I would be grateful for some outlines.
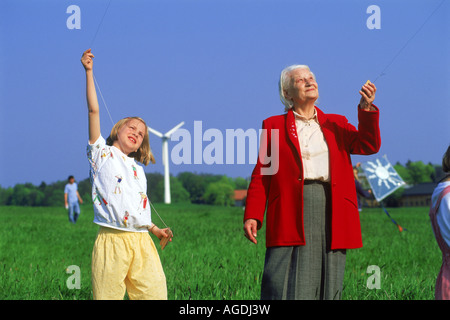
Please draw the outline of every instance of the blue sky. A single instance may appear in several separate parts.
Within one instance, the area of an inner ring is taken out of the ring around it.
[[[227,129],[259,129],[263,119],[276,114],[282,114],[284,109],[278,97],[277,83],[280,71],[286,66],[297,63],[309,65],[318,79],[320,98],[317,105],[325,112],[343,114],[356,126],[360,86],[368,79],[374,80],[385,70],[375,83],[378,89],[375,103],[381,110],[382,147],[378,155],[366,157],[354,156],[353,161],[364,161],[386,154],[392,163],[418,160],[439,164],[450,141],[449,119],[450,49],[448,42],[450,10],[450,1],[433,0],[411,1],[355,1],[219,0],[162,0],[156,1],[112,0],[101,24],[109,0],[82,1],[48,0],[37,1],[3,0],[0,4],[0,134],[1,159],[0,186],[5,187],[27,182],[37,184],[65,180],[70,173],[80,180],[88,177],[88,163],[86,158],[87,124],[84,70],[80,62],[81,53],[91,46],[95,57],[94,72],[114,122],[126,116],[139,115],[158,131],[165,132],[184,120],[186,129],[193,133],[194,121],[202,121],[203,130],[214,128],[223,132]],[[171,163],[170,170],[173,175],[183,171],[213,173],[249,177],[254,166],[248,161],[244,164],[200,165]],[[158,163],[144,168],[146,172],[163,172],[160,138],[151,135],[151,145]],[[66,23],[71,14],[65,12],[70,5],[78,5],[81,13],[81,29],[68,29]],[[365,23],[371,15],[365,11],[371,4],[380,7],[381,29],[369,29]],[[100,98],[102,134],[107,137],[112,125]],[[169,142],[170,149],[178,142]]]

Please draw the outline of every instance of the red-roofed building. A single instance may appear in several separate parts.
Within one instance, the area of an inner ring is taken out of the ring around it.
[[[247,190],[234,190],[234,194],[235,206],[245,206],[247,194]]]

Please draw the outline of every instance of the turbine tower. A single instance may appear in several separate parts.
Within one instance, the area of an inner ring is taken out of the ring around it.
[[[163,134],[152,128],[148,127],[149,132],[154,134],[162,139],[162,159],[164,167],[164,201],[167,205],[171,203],[170,187],[169,164],[168,143],[168,139],[169,141],[171,135],[183,125],[185,125],[183,121],[176,126],[164,134]]]

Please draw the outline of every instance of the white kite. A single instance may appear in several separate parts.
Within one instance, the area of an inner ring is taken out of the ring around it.
[[[368,161],[361,164],[361,166],[371,187],[375,199],[379,202],[381,207],[386,214],[397,227],[400,232],[407,230],[397,223],[390,215],[383,205],[381,201],[398,189],[406,184],[393,167],[388,160],[386,154],[384,156],[373,161]]]
[[[406,184],[403,180],[398,174],[388,160],[386,154],[384,156],[373,161],[368,161],[361,164],[361,168],[362,168],[370,185],[376,200],[379,202],[398,189]]]

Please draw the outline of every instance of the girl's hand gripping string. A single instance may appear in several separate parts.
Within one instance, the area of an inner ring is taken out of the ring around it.
[[[94,56],[91,52],[91,49],[89,49],[85,51],[82,56],[81,61],[86,71],[89,71],[93,69],[93,60]]]
[[[161,229],[159,228],[154,224],[148,229],[151,232],[160,239],[160,244],[162,248],[163,249],[170,240],[171,243],[173,236],[173,234],[170,228]]]

